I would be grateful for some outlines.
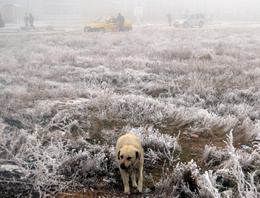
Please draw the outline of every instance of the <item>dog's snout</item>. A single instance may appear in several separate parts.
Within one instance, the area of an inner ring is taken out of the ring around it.
[[[124,169],[128,169],[127,168],[124,163],[121,163],[120,166],[120,168],[126,170]]]

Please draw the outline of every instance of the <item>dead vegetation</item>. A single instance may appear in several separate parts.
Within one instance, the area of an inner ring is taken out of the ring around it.
[[[149,31],[140,30],[130,34],[102,33],[84,35],[78,32],[64,32],[53,35],[43,34],[17,37],[13,35],[0,37],[3,50],[0,55],[0,114],[0,152],[1,192],[6,196],[18,194],[22,196],[91,197],[125,197],[120,193],[123,186],[114,159],[114,147],[118,136],[127,133],[136,134],[141,140],[145,153],[145,167],[144,195],[139,195],[134,193],[133,197],[143,196],[156,197],[220,197],[222,192],[232,190],[231,195],[241,197],[259,197],[259,60],[257,56],[260,50],[256,47],[250,48],[252,39],[258,41],[259,29],[231,30],[227,34],[224,29],[217,32],[226,36],[221,38],[214,30],[203,31],[194,29],[191,37],[184,28],[175,34],[175,46],[171,40],[172,29],[163,32],[153,29]],[[241,149],[241,145],[248,145],[251,150]],[[227,36],[233,38],[229,44],[226,40]],[[206,54],[205,58],[196,58],[202,54]],[[22,186],[26,190],[21,192]]]

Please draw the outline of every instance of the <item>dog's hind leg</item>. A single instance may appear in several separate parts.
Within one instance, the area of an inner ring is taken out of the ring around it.
[[[129,174],[120,168],[120,171],[121,175],[124,185],[124,193],[130,195],[129,179]]]

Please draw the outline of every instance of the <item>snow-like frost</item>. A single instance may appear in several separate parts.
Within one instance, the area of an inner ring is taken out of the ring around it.
[[[0,153],[2,161],[9,161],[18,166],[24,175],[19,179],[31,180],[35,189],[43,196],[51,192],[49,185],[53,185],[58,190],[88,182],[96,183],[94,174],[101,174],[105,177],[113,177],[114,167],[113,151],[116,139],[122,134],[130,132],[138,136],[146,150],[145,159],[154,164],[166,160],[162,178],[157,186],[156,192],[169,196],[183,192],[188,196],[197,196],[198,192],[192,191],[188,185],[182,182],[185,174],[197,175],[189,179],[194,184],[202,182],[196,189],[207,197],[220,197],[216,189],[223,187],[216,179],[217,175],[232,180],[237,186],[238,191],[232,189],[234,196],[259,196],[259,180],[257,179],[259,167],[260,94],[259,73],[259,28],[206,30],[180,31],[158,27],[139,27],[134,32],[85,34],[78,32],[54,32],[50,34],[33,33],[0,35],[1,51],[0,56]],[[181,127],[188,125],[184,130],[201,133],[205,128],[209,131],[214,128],[220,129],[227,133],[234,128],[234,135],[247,137],[246,142],[254,144],[251,153],[234,147],[229,134],[226,148],[220,150],[213,146],[205,146],[204,164],[217,169],[215,173],[209,171],[199,175],[194,162],[172,166],[179,159],[173,152],[180,149],[178,138],[163,134],[153,126],[162,126],[170,121],[178,123]],[[62,168],[71,178],[69,182],[64,182],[64,174],[59,173]],[[199,57],[209,53],[213,60],[200,60]],[[106,163],[102,164],[103,152],[107,154]],[[80,177],[83,170],[89,177]],[[179,180],[173,180],[173,172]],[[91,173],[91,166],[97,167]],[[101,141],[94,141],[98,137]]]

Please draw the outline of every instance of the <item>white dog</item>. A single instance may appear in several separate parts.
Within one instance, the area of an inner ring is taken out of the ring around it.
[[[118,140],[116,146],[116,160],[118,164],[123,182],[124,184],[124,193],[129,194],[130,194],[129,179],[130,173],[132,177],[132,184],[141,194],[143,187],[143,165],[144,161],[143,150],[139,140],[135,135],[129,134],[128,134],[121,136]],[[136,174],[139,178],[138,179],[138,184],[137,186],[136,179]]]

